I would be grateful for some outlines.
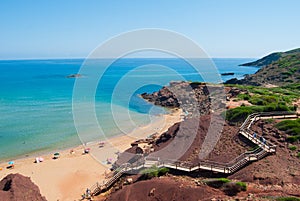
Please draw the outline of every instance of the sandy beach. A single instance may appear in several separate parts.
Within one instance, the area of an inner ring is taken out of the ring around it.
[[[71,149],[60,151],[60,158],[56,159],[52,159],[53,155],[57,150],[53,150],[53,153],[42,156],[45,160],[40,163],[34,163],[35,158],[26,158],[15,160],[15,169],[7,169],[8,163],[4,163],[0,164],[0,179],[11,173],[19,173],[30,178],[35,184],[39,186],[42,195],[46,197],[47,200],[51,201],[76,200],[80,199],[85,190],[97,182],[102,182],[105,176],[105,173],[109,173],[111,165],[106,162],[108,158],[111,158],[113,163],[117,156],[116,152],[122,152],[128,148],[132,142],[138,139],[145,138],[150,135],[156,133],[160,134],[164,132],[172,125],[177,122],[181,121],[182,110],[176,110],[169,114],[163,115],[157,118],[148,125],[137,128],[128,134],[115,137],[106,140],[104,147],[99,147],[99,142],[90,143],[85,145],[91,149],[90,154],[83,154],[84,147],[82,145],[77,147],[72,148],[73,153],[70,152]]]

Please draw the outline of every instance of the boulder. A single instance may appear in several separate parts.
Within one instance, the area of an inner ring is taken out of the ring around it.
[[[21,174],[10,174],[4,178],[0,181],[0,201],[21,201],[19,200],[26,201],[32,200],[37,201],[46,201],[45,197],[42,196],[38,187],[33,183],[29,177],[22,176]]]

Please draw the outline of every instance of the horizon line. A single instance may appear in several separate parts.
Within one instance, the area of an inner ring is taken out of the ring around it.
[[[59,57],[55,58],[56,57],[50,58],[45,58],[41,57],[43,58],[0,58],[0,61],[16,61],[35,60],[70,60],[74,59],[81,60],[91,59],[89,60],[96,59],[94,60],[99,59],[183,59],[185,58],[175,57],[133,57],[109,58],[93,58],[75,57],[66,57],[68,58],[63,57]],[[259,58],[249,57],[212,57],[206,58],[202,57],[202,58],[193,57],[189,57],[185,59],[257,59]]]

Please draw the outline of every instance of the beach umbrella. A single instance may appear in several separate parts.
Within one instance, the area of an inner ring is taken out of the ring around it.
[[[54,152],[54,157],[55,159],[59,157],[60,155],[59,151],[58,153],[57,151],[55,154]]]
[[[10,165],[14,165],[14,161],[9,161],[8,164]]]
[[[106,142],[102,141],[100,143],[99,141],[99,146],[102,147],[106,144],[104,143]]]
[[[107,163],[110,164],[112,163],[112,158],[107,158]]]
[[[85,153],[89,153],[90,152],[90,148],[85,148],[84,151]]]
[[[42,162],[44,161],[44,158],[40,157],[39,156],[39,161]]]

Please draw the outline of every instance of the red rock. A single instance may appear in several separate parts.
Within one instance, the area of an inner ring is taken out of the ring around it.
[[[10,174],[4,178],[0,181],[0,201],[34,201],[46,201],[45,197],[43,197],[40,193],[38,186],[37,186],[31,181],[29,177],[26,177],[19,174]]]

